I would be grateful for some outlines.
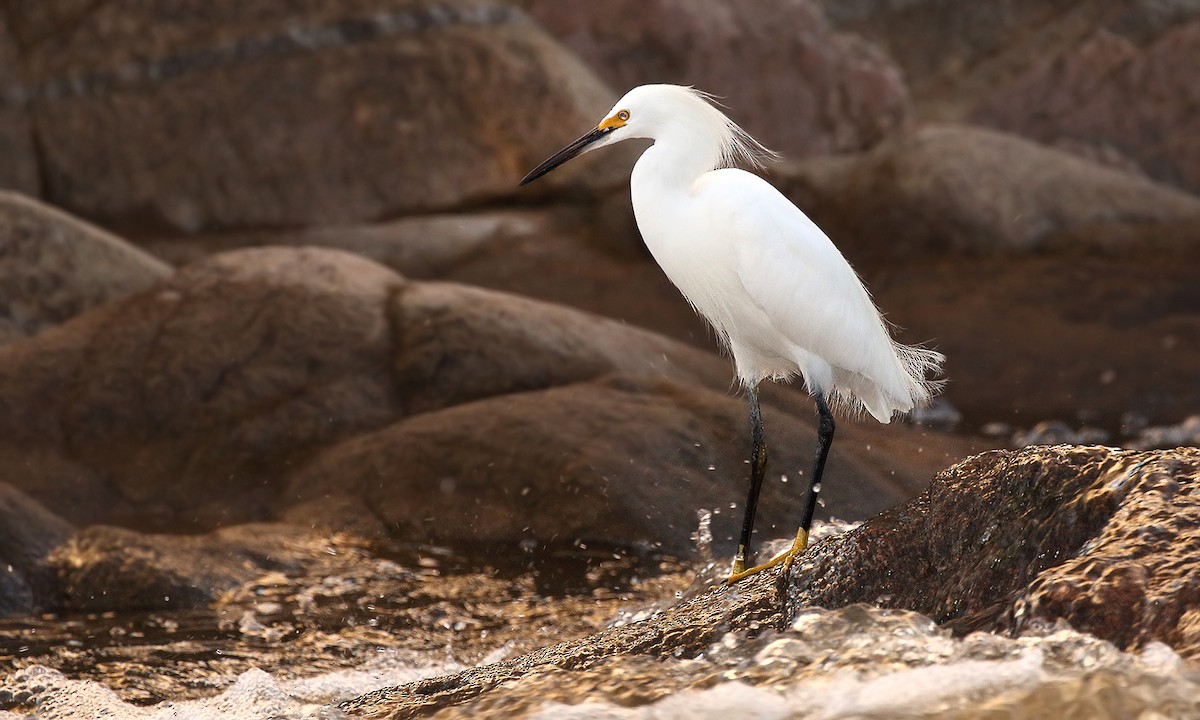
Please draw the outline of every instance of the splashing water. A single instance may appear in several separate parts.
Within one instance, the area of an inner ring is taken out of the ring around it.
[[[727,633],[699,656],[688,658],[624,656],[605,659],[584,670],[553,669],[497,688],[464,705],[442,709],[438,718],[606,718],[614,720],[662,720],[668,718],[811,718],[816,720],[918,718],[952,720],[1044,717],[1151,720],[1200,718],[1200,670],[1158,642],[1131,653],[1064,626],[1017,640],[981,632],[957,639],[920,614],[858,605],[834,610],[804,609],[783,632]],[[216,666],[209,657],[189,661],[227,674],[202,695],[181,692],[142,702],[102,674],[73,673],[67,663],[55,669],[32,661],[0,678],[0,720],[33,717],[50,720],[107,717],[137,720],[193,720],[338,719],[348,717],[336,703],[373,690],[463,669],[449,648],[465,639],[462,630],[446,629],[445,646],[424,645],[424,652],[395,647],[347,656],[340,667],[311,661],[316,644],[345,649],[356,640],[352,631],[325,625],[281,641],[272,632],[281,621],[296,625],[328,606],[338,618],[357,605],[392,591],[383,586],[365,590],[355,581],[345,603],[330,605],[332,596],[321,596],[289,615],[286,598],[308,598],[313,588],[293,588],[265,605],[261,591],[254,593],[259,612],[251,619],[238,604],[231,616],[237,632],[273,649],[295,642],[305,662],[281,666],[253,654],[255,644],[226,646],[242,654],[242,662]],[[677,603],[676,593],[691,594],[710,580],[701,580],[685,593],[682,582],[651,581],[628,608],[605,604],[609,626],[634,622]],[[512,613],[515,632],[529,634],[534,611],[547,613],[537,621],[560,629],[580,614],[579,597],[537,595]],[[499,582],[491,574],[465,575],[454,593],[479,585],[487,592],[529,584],[516,578]],[[452,577],[429,574],[427,587],[410,573],[396,573],[410,597],[455,583]],[[511,655],[513,634],[492,626],[493,653],[476,655],[470,662],[487,663]],[[171,646],[164,645],[138,669],[147,674],[165,673]],[[360,644],[409,634],[395,624],[386,634],[371,628]],[[704,579],[727,570],[710,559],[690,571]],[[815,526],[815,535],[841,533],[847,523]],[[696,542],[705,545],[705,523],[701,516]],[[360,568],[376,579],[384,568]],[[464,595],[458,601],[473,607],[479,601]],[[436,606],[449,608],[453,592]]]

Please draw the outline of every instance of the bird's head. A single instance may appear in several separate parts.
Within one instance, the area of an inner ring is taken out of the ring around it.
[[[641,86],[632,90],[619,100],[597,126],[589,131],[533,169],[521,180],[520,185],[524,185],[546,174],[577,156],[598,148],[628,139],[648,136],[639,132],[639,128],[643,128],[648,124],[642,116],[647,105],[646,98],[646,90],[655,86]]]
[[[621,98],[595,127],[533,169],[519,184],[524,185],[546,174],[575,157],[595,149],[632,138],[647,138],[658,140],[669,135],[686,137],[688,147],[698,150],[707,147],[713,155],[711,166],[715,167],[743,160],[755,165],[773,154],[755,141],[714,106],[711,96],[689,87],[657,84],[636,87]]]

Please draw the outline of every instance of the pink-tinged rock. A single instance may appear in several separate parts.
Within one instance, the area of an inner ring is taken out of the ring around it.
[[[1200,86],[1185,68],[1193,67],[1200,53],[1200,20],[1177,27],[1143,49],[1120,37],[1101,30],[1076,47],[1032,67],[1026,74],[984,99],[971,114],[972,120],[1099,157],[1111,157],[1134,164],[1151,177],[1195,192],[1200,190]]]
[[[655,81],[691,85],[718,96],[732,117],[767,145],[791,157],[864,149],[902,127],[909,114],[909,100],[901,73],[886,55],[859,37],[834,32],[811,3],[788,0],[755,1],[752,9],[719,0],[611,0],[603,3],[586,0],[522,0],[518,3],[588,62],[605,81],[619,90]]]

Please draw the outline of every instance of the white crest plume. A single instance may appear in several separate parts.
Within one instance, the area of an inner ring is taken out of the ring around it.
[[[726,115],[721,108],[725,107],[717,97],[689,86],[681,88],[696,98],[704,102],[713,113],[720,118],[721,153],[718,167],[750,167],[756,169],[763,169],[767,163],[778,161],[780,157],[779,153],[769,149]]]

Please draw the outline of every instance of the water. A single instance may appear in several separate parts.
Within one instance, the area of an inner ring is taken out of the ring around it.
[[[211,611],[31,618],[0,623],[0,650],[12,671],[0,678],[0,720],[22,717],[235,720],[346,717],[335,704],[371,690],[449,672],[595,632],[606,625],[633,622],[698,591],[723,571],[723,563],[704,559],[698,567],[608,549],[567,547],[541,553],[518,549],[482,557],[458,550],[401,548],[348,557],[343,573],[303,579],[268,575],[229,594]],[[1160,643],[1130,653],[1064,626],[1038,636],[1010,639],[979,632],[957,639],[917,613],[853,606],[836,610],[805,609],[786,630],[759,634],[727,633],[696,658],[616,657],[575,672],[556,669],[495,689],[462,706],[444,709],[437,718],[801,718],[1056,718],[1200,719],[1200,671]]]

